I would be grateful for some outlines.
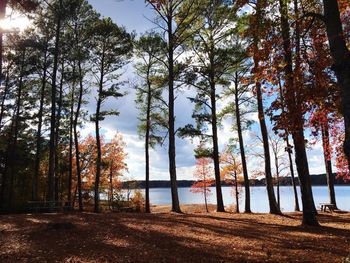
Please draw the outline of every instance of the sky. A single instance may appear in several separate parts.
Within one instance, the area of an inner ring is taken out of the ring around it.
[[[101,123],[101,129],[106,139],[111,139],[117,132],[121,132],[127,145],[128,158],[127,161],[129,171],[126,175],[126,177],[140,180],[144,179],[145,170],[144,151],[144,142],[137,133],[137,126],[139,122],[137,118],[139,113],[135,103],[135,91],[127,84],[124,89],[129,94],[117,100],[110,100],[104,105],[105,109],[116,108],[120,112],[120,116],[116,117],[107,117],[105,121]],[[112,18],[112,20],[120,26],[124,26],[129,31],[134,31],[139,35],[149,30],[154,29],[154,25],[151,21],[154,15],[153,11],[141,0],[126,0],[122,1],[118,0],[89,0],[90,4],[103,16]],[[191,180],[195,161],[193,154],[193,146],[190,140],[182,140],[177,138],[176,149],[178,173],[178,179],[186,179]],[[150,154],[151,170],[151,180],[169,180],[168,167],[168,159],[167,146],[152,149]],[[192,114],[192,106],[187,99],[185,94],[181,94],[176,102],[177,120],[177,127],[183,126],[191,121],[190,117]],[[129,64],[124,74],[123,78],[132,82],[137,81],[135,74],[134,75],[132,64]],[[88,123],[82,132],[83,136],[94,132],[94,123]],[[92,98],[88,106],[90,112],[94,111],[95,104],[95,99]]]
[[[109,108],[117,108],[120,112],[120,116],[107,118],[101,125],[102,132],[107,139],[111,138],[118,132],[122,133],[127,146],[128,158],[127,160],[129,171],[126,177],[140,180],[144,179],[144,141],[137,135],[138,115],[138,111],[134,103],[135,97],[135,91],[126,85],[128,95],[120,99],[107,102],[104,107]],[[143,0],[89,0],[90,4],[104,17],[111,17],[113,21],[120,26],[124,26],[129,31],[135,31],[138,35],[143,33],[148,30],[154,29],[154,25],[151,21],[154,17],[154,11],[147,7]],[[195,162],[193,151],[196,145],[188,139],[182,139],[176,138],[176,151],[177,171],[178,179],[183,180],[192,180]],[[169,180],[167,147],[163,146],[151,151],[151,180]],[[180,93],[176,102],[175,110],[176,114],[176,126],[180,127],[191,122],[192,106],[186,97],[191,91],[185,90]],[[310,172],[314,174],[324,173],[324,167],[320,144],[316,144],[313,148],[308,151],[308,155],[310,166]],[[231,130],[232,120],[227,118],[223,123],[222,128],[219,132],[220,149],[222,150],[229,139],[236,134]],[[256,122],[250,132],[245,132],[244,137],[248,149],[255,134],[259,134],[259,127]],[[261,160],[255,157],[249,157],[249,149],[248,150],[248,167],[251,171],[255,167],[261,166]],[[135,81],[136,76],[133,72],[132,65],[129,65],[124,74],[125,79]],[[88,123],[82,132],[83,136],[94,132],[94,124]],[[87,109],[92,112],[94,111],[95,103],[94,99],[91,99]],[[258,121],[256,114],[251,118]]]
[[[116,117],[108,117],[101,124],[101,132],[107,140],[110,139],[118,132],[122,134],[127,145],[126,149],[128,156],[127,162],[129,171],[126,175],[126,178],[140,180],[144,179],[144,171],[145,167],[144,154],[144,141],[138,137],[137,130],[138,121],[137,117],[139,113],[134,102],[135,98],[135,91],[127,85],[124,88],[128,95],[117,100],[110,100],[104,105],[105,109],[116,109],[120,111],[120,116]],[[129,31],[135,31],[138,35],[146,31],[154,28],[154,24],[150,21],[154,17],[154,13],[151,8],[147,7],[143,0],[89,0],[90,4],[104,17],[111,17],[113,21],[120,26],[124,26]],[[188,139],[182,139],[176,138],[176,147],[177,174],[179,180],[192,180],[195,162],[193,150],[196,145]],[[168,159],[167,146],[163,147],[158,147],[150,152],[151,166],[151,180],[169,180],[168,165]],[[178,94],[175,107],[176,117],[176,126],[181,127],[191,122],[192,106],[186,97],[193,91],[185,90]],[[313,150],[309,150],[308,154],[310,166],[310,172],[315,174],[324,173],[324,168],[323,159],[321,153],[321,147],[318,143]],[[259,127],[256,122],[250,132],[245,132],[244,136],[248,153],[248,168],[261,166],[261,161],[257,158],[249,156],[249,149],[253,134],[259,134]],[[223,123],[222,128],[219,132],[219,136],[220,150],[222,150],[229,139],[236,134],[231,130],[232,120],[227,118]],[[130,64],[125,70],[123,78],[127,80],[135,81],[136,77]],[[82,131],[82,135],[94,134],[94,123],[87,123]],[[90,114],[94,113],[95,105],[95,100],[92,95],[87,106]],[[257,121],[258,119],[255,113],[251,118]]]
[[[121,133],[126,143],[126,151],[128,155],[127,161],[129,172],[124,176],[128,179],[135,179],[140,180],[144,179],[144,171],[145,167],[144,154],[144,142],[137,133],[138,117],[139,113],[134,102],[135,98],[135,90],[128,85],[125,85],[124,90],[129,94],[117,100],[109,100],[103,107],[106,109],[116,109],[120,112],[120,116],[116,117],[107,117],[101,124],[101,132],[107,140],[111,139],[116,133]],[[104,17],[111,17],[114,22],[120,26],[124,26],[129,32],[134,31],[138,35],[150,30],[155,29],[155,25],[151,22],[155,15],[154,11],[149,6],[148,8],[143,0],[88,0],[91,5]],[[193,175],[195,160],[193,151],[196,145],[196,140],[182,139],[176,138],[176,151],[177,171],[178,179],[183,180],[189,180],[193,179]],[[150,154],[151,164],[151,180],[169,180],[167,145],[151,150]],[[187,124],[193,122],[191,118],[193,106],[187,98],[193,91],[185,88],[178,96],[175,104],[176,122],[176,127],[182,127]],[[253,114],[251,118],[256,121],[251,130],[244,133],[244,138],[247,150],[248,168],[251,171],[259,167],[263,167],[262,160],[256,157],[252,157],[252,152],[258,151],[262,147],[252,146],[252,142],[255,136],[260,134],[259,129],[257,114]],[[325,172],[321,146],[319,142],[312,149],[308,149],[309,168],[312,174],[317,174]],[[23,29],[29,25],[30,21],[22,16],[11,12],[5,20],[1,22],[1,26],[7,29],[16,28]],[[231,128],[233,120],[228,118],[223,121],[222,127],[219,131],[219,142],[220,150],[223,150],[230,138],[237,137]],[[132,62],[124,70],[123,79],[133,82],[138,81],[133,71]],[[95,111],[96,101],[92,92],[88,100],[89,102],[85,109],[92,115]],[[86,123],[84,127],[81,131],[82,136],[86,136],[95,132],[93,123]],[[228,100],[219,102],[219,108],[229,102]]]

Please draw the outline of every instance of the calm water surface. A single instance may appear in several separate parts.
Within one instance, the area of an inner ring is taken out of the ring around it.
[[[268,202],[266,188],[262,186],[260,187],[251,187],[251,210],[254,212],[269,212]],[[150,202],[155,205],[164,205],[171,204],[171,193],[170,188],[152,188],[150,191]],[[283,212],[289,212],[294,211],[294,199],[293,188],[290,186],[280,187],[281,201],[281,208]],[[350,211],[350,186],[336,186],[335,189],[338,208],[342,210]],[[182,204],[199,204],[204,203],[204,198],[202,194],[198,193],[192,193],[189,188],[178,188],[179,197]],[[328,202],[328,190],[326,186],[313,186],[313,193],[316,206],[318,207],[319,203]],[[225,206],[227,206],[235,203],[233,192],[231,187],[222,187]],[[211,193],[209,197],[208,203],[214,204],[216,203],[215,188],[211,186]],[[244,191],[243,187],[240,191],[240,206],[242,212],[244,209]],[[300,190],[298,186],[299,205],[302,206],[300,198]]]

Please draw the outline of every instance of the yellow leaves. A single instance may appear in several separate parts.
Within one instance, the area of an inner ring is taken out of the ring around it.
[[[226,179],[232,179],[232,177],[236,174],[237,176],[241,174],[242,172],[242,165],[237,155],[234,154],[230,149],[226,149],[221,155],[220,157],[221,167],[222,165],[221,174],[221,178],[225,180]]]

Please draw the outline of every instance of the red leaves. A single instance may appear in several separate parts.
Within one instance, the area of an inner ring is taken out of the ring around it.
[[[121,134],[116,134],[110,142],[106,142],[102,135],[101,138],[102,162],[102,168],[101,185],[103,189],[109,187],[109,181],[112,174],[112,183],[114,187],[118,188],[121,184],[120,178],[127,169],[127,166],[125,162],[127,155],[125,151],[125,142],[124,142]],[[95,182],[97,149],[96,146],[96,138],[91,135],[89,135],[80,143],[79,148],[81,160],[80,166],[81,164],[83,182],[82,186],[84,190],[92,189]],[[73,165],[75,164],[76,160],[74,157],[73,161]],[[77,171],[73,168],[74,173]]]
[[[209,194],[211,189],[207,188],[211,186],[214,184],[213,171],[212,167],[210,167],[211,161],[211,159],[207,158],[198,158],[196,164],[196,168],[194,172],[194,177],[199,180],[193,184],[191,188],[191,192],[198,193]]]
[[[338,0],[339,9],[342,14],[343,14],[350,10],[350,4],[349,0]]]

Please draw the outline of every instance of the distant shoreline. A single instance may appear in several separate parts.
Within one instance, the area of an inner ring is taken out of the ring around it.
[[[318,175],[311,175],[311,180],[312,186],[327,186],[327,179],[325,174],[320,174]],[[133,181],[129,181],[123,182],[123,188],[127,189],[138,188],[145,189],[145,180],[135,180]],[[166,180],[152,180],[148,183],[150,188],[170,188],[170,181]],[[260,179],[250,179],[250,187],[257,187],[266,186],[264,178]],[[193,180],[178,180],[177,183],[178,188],[182,188],[191,187],[195,181]],[[336,178],[336,174],[333,174],[335,186],[350,186],[350,181],[345,181],[341,178]],[[280,177],[279,183],[281,187],[284,186],[292,186],[292,181],[291,177]],[[222,180],[222,187],[229,187],[233,185]],[[299,182],[297,176],[295,180],[298,186]]]
[[[168,189],[172,188],[169,186],[165,186],[167,187],[150,187],[150,189]],[[350,184],[336,184],[335,187],[350,187]],[[252,188],[266,187],[266,185],[250,185],[251,189]],[[327,185],[312,185],[312,187],[327,187]],[[180,188],[189,188],[192,186],[178,186],[178,190]],[[234,186],[232,185],[222,185],[223,188],[232,187]],[[292,187],[292,185],[280,185],[280,187]],[[138,187],[138,189],[145,189],[145,187]],[[123,188],[121,189],[128,189],[127,187]],[[213,187],[215,187],[215,185],[210,186]],[[241,185],[241,187],[244,187],[244,185]],[[276,187],[276,185],[273,186]],[[299,185],[296,186],[299,187]]]

